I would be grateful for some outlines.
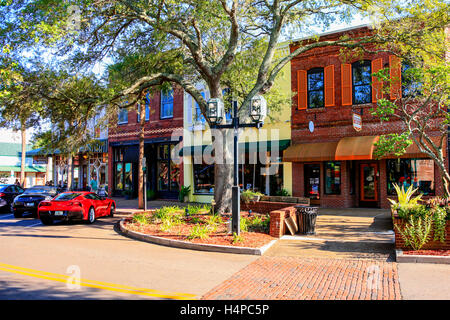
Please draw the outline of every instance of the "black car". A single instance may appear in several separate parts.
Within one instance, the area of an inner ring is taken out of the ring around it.
[[[17,185],[13,184],[0,184],[0,210],[5,212],[10,212],[12,209],[12,204],[15,197],[23,193],[24,189],[21,187]]]
[[[54,198],[60,191],[57,187],[53,186],[33,186],[33,187],[26,189],[25,192],[15,198],[13,202],[13,212],[15,217],[18,218],[22,217],[26,213],[30,213],[34,216],[37,216],[37,209],[40,202],[44,200],[50,200]]]

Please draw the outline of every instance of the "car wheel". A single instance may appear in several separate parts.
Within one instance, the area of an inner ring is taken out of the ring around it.
[[[95,222],[95,211],[93,207],[92,206],[89,210],[88,215],[88,223],[91,224]]]
[[[109,217],[113,217],[115,212],[115,208],[114,204],[111,204],[110,208],[110,212]]]
[[[51,218],[47,218],[41,217],[41,219],[40,219],[43,224],[46,225],[52,225],[53,223],[53,219]]]
[[[17,218],[22,218],[23,214],[20,212],[15,211],[14,213],[14,217]]]

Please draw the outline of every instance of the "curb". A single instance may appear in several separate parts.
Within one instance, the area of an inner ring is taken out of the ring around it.
[[[401,249],[397,249],[395,250],[396,254],[396,262],[399,263],[424,263],[445,264],[450,264],[450,256],[443,256],[421,255],[405,255]]]
[[[254,255],[261,255],[273,245],[277,240],[273,240],[267,244],[259,248],[241,247],[226,246],[222,245],[202,244],[194,243],[178,240],[169,239],[161,237],[149,235],[127,229],[124,225],[125,218],[120,221],[120,230],[124,235],[134,239],[146,242],[162,245],[178,248],[205,251],[225,253],[241,254]]]

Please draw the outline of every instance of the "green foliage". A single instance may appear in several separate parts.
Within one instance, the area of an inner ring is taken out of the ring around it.
[[[421,199],[423,195],[421,193],[417,196],[413,197],[414,193],[419,189],[417,187],[415,190],[411,184],[405,192],[405,190],[403,185],[402,184],[401,189],[397,184],[393,184],[397,194],[397,201],[391,199],[387,199],[391,202],[393,209],[399,209],[400,207],[404,207],[408,205],[416,205]]]
[[[260,216],[257,216],[250,218],[247,219],[247,230],[251,232],[258,232],[269,233],[270,227],[270,216],[266,215],[264,218]]]
[[[209,213],[211,209],[211,206],[207,204],[199,205],[190,205],[190,203],[187,207],[189,214],[193,215],[198,214],[205,213]]]
[[[233,232],[233,237],[232,242],[233,244],[240,243],[244,241],[244,237],[241,235],[237,235],[236,232]]]
[[[434,236],[433,240],[438,241],[445,243],[446,231],[447,216],[447,212],[445,208],[441,207],[435,207],[431,210],[433,210],[433,224]]]
[[[188,237],[190,240],[198,238],[199,239],[204,239],[208,238],[210,233],[210,228],[209,230],[208,226],[194,226],[189,236]]]
[[[252,201],[256,201],[260,197],[265,195],[259,192],[255,192],[249,189],[242,191],[240,196],[242,201],[245,203],[248,203]]]
[[[405,242],[405,246],[410,246],[414,250],[420,250],[431,238],[430,234],[432,227],[432,218],[428,215],[424,217],[420,216],[416,217],[411,215],[403,227],[396,224],[395,227],[402,237]]]
[[[287,190],[283,188],[284,189],[278,190],[275,192],[275,196],[284,196],[289,197],[290,195],[290,194]]]
[[[138,214],[134,214],[132,219],[133,223],[136,223],[142,225],[149,224],[151,220],[150,219],[149,215],[145,213],[136,213]]]
[[[240,222],[240,230],[243,232],[247,232],[248,230],[249,223],[248,218],[245,218],[241,217]]]
[[[179,199],[181,202],[185,202],[184,201],[185,196],[189,196],[191,190],[190,186],[182,186],[179,192]]]

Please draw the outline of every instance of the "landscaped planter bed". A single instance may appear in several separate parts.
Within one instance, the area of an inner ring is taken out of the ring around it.
[[[450,250],[416,250],[418,251],[410,250],[402,250],[402,253],[405,255],[423,255],[442,256],[450,256]]]
[[[182,211],[175,214],[182,220],[167,229],[162,226],[162,222],[157,219],[151,223],[141,223],[137,222],[133,215],[125,219],[122,223],[124,228],[133,232],[154,237],[163,238],[169,240],[176,240],[172,243],[184,242],[196,244],[249,248],[260,248],[271,243],[275,239],[265,232],[249,231],[242,231],[239,237],[228,232],[228,223],[231,219],[230,215],[226,215],[215,218],[221,221],[214,225],[206,237],[202,238],[192,236],[194,228],[209,228],[208,220],[213,216],[205,212],[187,216]],[[241,212],[241,218],[250,218],[250,221],[256,217],[258,217],[263,220],[268,216],[253,213],[249,215],[248,212]],[[156,211],[151,211],[146,213],[150,218]],[[142,213],[137,214],[142,216]]]

